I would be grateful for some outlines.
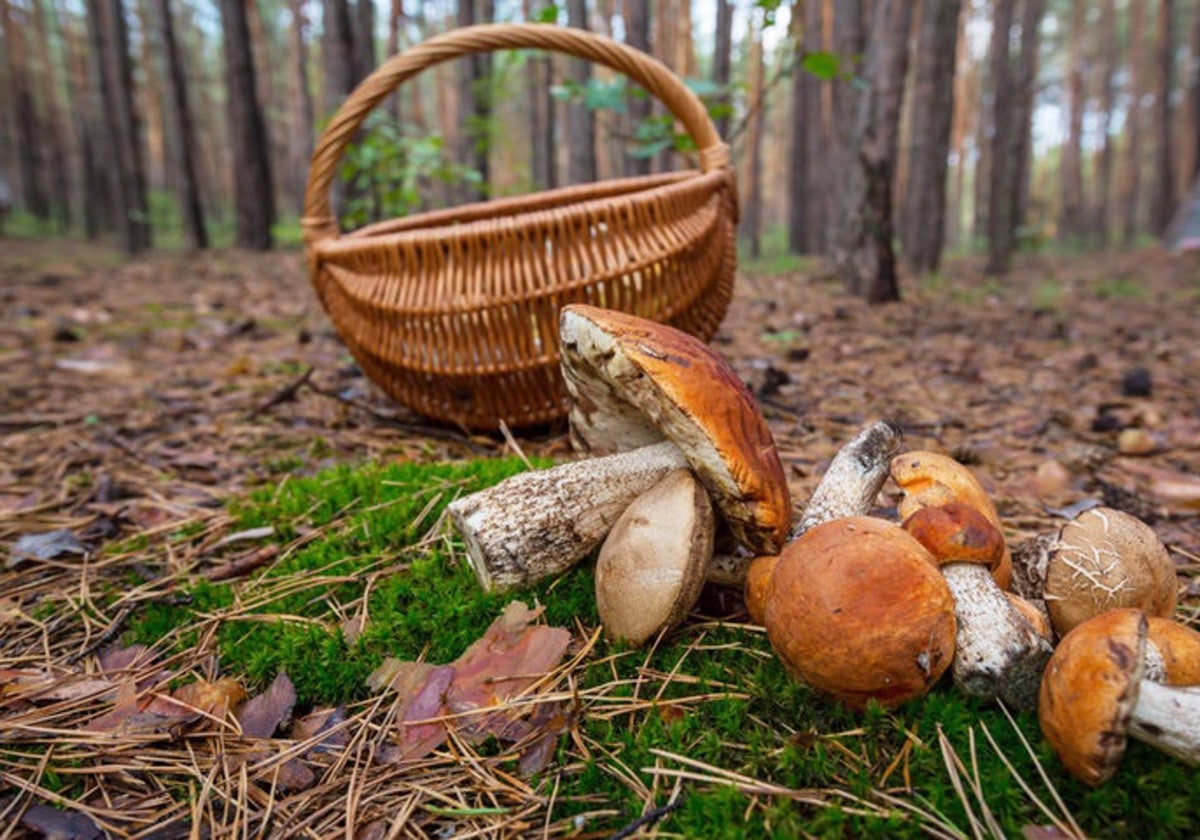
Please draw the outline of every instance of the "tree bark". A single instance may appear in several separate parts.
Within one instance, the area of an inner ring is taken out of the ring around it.
[[[591,63],[583,59],[569,58],[567,62],[567,78],[578,95],[567,105],[568,179],[568,183],[589,183],[597,180],[597,164],[594,115],[584,104],[582,97],[592,79]],[[588,30],[587,5],[586,0],[567,0],[568,25]]]
[[[893,229],[891,191],[897,153],[898,120],[902,105],[907,65],[912,3],[907,0],[875,0],[865,58],[864,85],[852,123],[851,141],[846,147],[849,161],[843,172],[838,236],[835,242],[834,264],[848,292],[873,304],[900,299],[892,241]]]
[[[1061,201],[1058,236],[1059,241],[1077,241],[1084,232],[1083,219],[1084,207],[1082,161],[1082,139],[1085,101],[1083,55],[1086,20],[1086,5],[1084,0],[1072,0],[1068,30],[1068,49],[1066,82],[1068,129],[1066,140],[1062,148],[1061,169]]]
[[[840,61],[839,74],[831,84],[831,145],[828,158],[831,170],[828,176],[830,187],[845,183],[848,172],[857,168],[858,164],[853,148],[858,107],[864,93],[857,88],[856,79],[863,75],[863,63],[859,60],[866,50],[866,35],[863,23],[863,6],[861,0],[843,0],[832,5],[832,50]],[[840,223],[837,211],[826,215],[826,243],[836,251],[840,233]]]
[[[554,151],[557,146],[555,139],[554,104],[551,91],[551,60],[545,52],[534,52],[527,57],[526,71],[527,103],[530,119],[530,174],[535,189],[545,190],[555,188],[558,182]],[[524,13],[527,20],[533,19],[535,13],[532,0],[524,0]]]
[[[719,136],[728,143],[732,105],[730,88],[731,78],[732,35],[733,3],[729,0],[716,0],[716,22],[712,77],[714,83],[719,89],[717,101],[719,112],[714,121]]]
[[[72,212],[72,202],[69,176],[71,171],[68,152],[69,133],[64,115],[60,92],[59,70],[52,58],[50,44],[52,33],[46,3],[34,3],[34,12],[36,23],[38,66],[39,98],[42,104],[46,129],[46,156],[47,184],[51,201],[50,212],[60,232],[64,232],[71,226]]]
[[[1019,50],[1015,63],[1013,87],[1013,124],[1016,128],[1012,138],[1013,148],[1010,154],[1016,168],[1013,177],[1015,192],[1013,222],[1017,229],[1026,224],[1029,212],[1032,163],[1032,130],[1033,112],[1039,63],[1041,22],[1045,8],[1045,0],[1022,0],[1020,11],[1020,27]]]
[[[740,220],[741,234],[749,244],[751,258],[760,258],[762,251],[763,202],[762,197],[762,156],[764,113],[763,107],[754,107],[750,115],[746,137],[744,169],[741,177],[742,195],[739,204],[743,209]],[[764,68],[761,19],[752,13],[748,24],[747,41],[748,46],[747,71],[748,98],[751,103],[761,104],[764,91]]]
[[[313,97],[309,87],[308,64],[308,43],[306,37],[308,23],[305,17],[303,0],[288,0],[293,23],[289,28],[289,41],[292,64],[292,114],[292,129],[290,133],[289,153],[290,167],[293,179],[292,189],[297,212],[303,212],[304,191],[309,163],[313,152],[315,119]]]
[[[272,244],[271,227],[274,221],[273,193],[269,155],[270,148],[262,111],[257,99],[257,88],[251,52],[249,27],[244,5],[240,0],[221,0],[220,6],[223,31],[230,143],[233,159],[236,245],[255,250],[268,250]]]
[[[143,153],[137,113],[134,108],[132,70],[129,58],[127,29],[121,0],[89,0],[89,17],[92,21],[93,44],[97,56],[103,107],[108,136],[107,149],[112,153],[113,195],[118,212],[116,220],[123,247],[127,254],[134,255],[148,248],[151,243]]]
[[[1123,209],[1122,238],[1126,247],[1133,243],[1138,231],[1138,208],[1141,198],[1141,136],[1142,110],[1141,101],[1145,88],[1145,19],[1145,0],[1129,0],[1129,44],[1128,65],[1130,69],[1128,90],[1131,103],[1126,114],[1126,134],[1125,175],[1121,190],[1121,205]]]
[[[187,81],[182,58],[176,41],[175,26],[169,0],[156,0],[158,23],[170,90],[170,117],[173,122],[173,134],[176,139],[175,159],[178,170],[176,174],[177,196],[186,237],[192,249],[206,249],[209,244],[200,199],[199,179],[195,158],[194,143],[195,133]]]
[[[358,78],[355,57],[351,14],[347,0],[323,0],[323,12],[324,34],[322,44],[326,78],[324,104],[325,114],[332,114],[357,84]]]
[[[1096,185],[1092,218],[1092,228],[1097,242],[1102,246],[1107,246],[1111,232],[1111,191],[1114,154],[1114,145],[1111,131],[1116,102],[1115,81],[1118,64],[1118,57],[1115,0],[1102,0],[1096,35],[1096,52],[1101,133],[1102,137],[1101,145],[1095,155]]]
[[[804,55],[824,50],[824,3],[811,0],[804,4],[804,18],[795,17],[796,65],[791,81],[791,112],[792,118],[790,147],[788,225],[790,250],[795,253],[814,254],[824,253],[828,227],[824,221],[823,207],[828,191],[828,168],[822,164],[828,152],[822,108],[822,80],[798,66]]]
[[[15,9],[6,1],[0,11],[3,16],[0,21],[4,26],[8,64],[8,84],[11,92],[17,161],[17,193],[21,198],[19,205],[32,215],[40,219],[49,219],[50,203],[45,183],[41,151],[43,147],[41,140],[42,133],[28,71],[29,60],[26,36],[30,26],[17,19],[21,10]]]
[[[915,272],[934,272],[938,267],[944,242],[948,158],[952,116],[954,112],[954,82],[961,4],[957,0],[927,1],[921,5],[921,16],[916,45],[916,63],[912,106],[907,189],[905,195],[901,241],[906,261]]]
[[[1160,237],[1167,229],[1175,208],[1172,141],[1173,137],[1171,95],[1174,79],[1174,30],[1175,0],[1160,0],[1157,19],[1157,58],[1158,72],[1155,102],[1155,113],[1158,132],[1156,155],[1156,181],[1151,222],[1152,232]]]
[[[1010,157],[1012,143],[1013,95],[1011,57],[1009,44],[1014,12],[1014,0],[995,0],[993,16],[993,29],[990,47],[990,75],[993,92],[991,123],[994,127],[992,134],[987,211],[988,254],[987,271],[990,275],[1008,272],[1015,247],[1015,213],[1011,174],[1014,164]]]
[[[959,33],[957,37],[955,88],[954,98],[955,104],[951,133],[951,143],[955,165],[953,184],[947,202],[946,246],[952,249],[961,247],[963,238],[963,226],[966,203],[967,140],[972,124],[980,119],[981,105],[981,81],[979,64],[970,57],[970,47],[964,35],[968,14],[959,14]]]
[[[650,16],[648,0],[625,0],[626,44],[645,53],[650,51]],[[627,135],[634,138],[638,129],[650,115],[651,103],[647,94],[639,90],[639,95],[631,95],[627,101],[628,124]],[[626,167],[631,175],[645,175],[651,172],[651,161],[649,157],[638,154],[633,154],[628,157]]]

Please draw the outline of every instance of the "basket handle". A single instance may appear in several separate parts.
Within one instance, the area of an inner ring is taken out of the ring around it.
[[[697,146],[701,171],[706,172],[730,167],[730,148],[721,140],[701,100],[664,64],[641,51],[583,29],[542,24],[505,24],[470,25],[433,37],[385,61],[350,93],[330,122],[314,150],[307,183],[302,223],[306,245],[339,235],[330,197],[332,181],[339,159],[369,112],[400,84],[433,65],[473,53],[502,49],[541,48],[600,63],[629,77],[662,102],[681,123]]]

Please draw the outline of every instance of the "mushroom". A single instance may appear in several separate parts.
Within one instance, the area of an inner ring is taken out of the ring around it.
[[[940,506],[920,508],[905,520],[902,527],[927,549],[939,565],[954,600],[957,631],[952,673],[955,684],[965,693],[987,699],[998,698],[1018,708],[1034,708],[1041,676],[1052,649],[1048,632],[1043,633],[1009,594],[1000,589],[993,577],[993,569],[1000,561],[1005,547],[1003,536],[978,509],[958,501]]]
[[[1044,600],[1052,624],[1059,635],[1064,635],[1087,618],[1114,608],[1137,607],[1151,616],[1172,616],[1177,603],[1177,582],[1174,564],[1153,529],[1132,515],[1111,508],[1095,507],[1081,513],[1055,533],[1040,535],[1018,549],[1014,578],[1018,591],[1027,598]]]
[[[1148,621],[1144,612],[1130,607],[1103,612],[1082,622],[1065,635],[1047,664],[1039,695],[1039,720],[1043,735],[1073,776],[1094,787],[1111,778],[1123,756],[1129,735],[1194,766],[1200,764],[1200,688],[1166,686],[1145,678]]]
[[[1160,683],[1178,686],[1192,686],[1200,684],[1200,632],[1168,618],[1147,615],[1146,677]]]
[[[672,470],[648,492],[636,499],[623,513],[604,542],[597,559],[595,575],[596,600],[601,622],[608,636],[640,645],[661,631],[681,623],[698,598],[704,582],[706,568],[713,549],[714,517],[708,494],[688,469]]]
[[[796,539],[814,526],[833,519],[850,516],[864,516],[870,513],[889,473],[889,465],[902,443],[902,430],[893,421],[885,420],[866,426],[838,451],[815,489],[802,517],[790,533],[790,539]],[[774,568],[778,561],[778,555],[761,555],[745,566],[743,589],[747,611],[752,622],[762,625],[768,584]]]
[[[572,439],[579,446],[604,455],[516,476],[450,504],[451,519],[463,537],[473,568],[485,590],[521,588],[567,570],[599,545],[624,509],[672,470],[689,467],[710,494],[715,506],[737,540],[755,553],[774,553],[782,546],[790,522],[791,508],[786,479],[769,429],[749,390],[723,360],[698,339],[674,328],[634,316],[580,304],[563,307],[560,320],[562,367],[570,397]]]
[[[770,642],[788,670],[811,687],[859,710],[873,699],[890,708],[923,694],[938,680],[953,659],[955,632],[954,600],[932,557],[920,543],[897,525],[878,518],[857,516],[834,519],[816,526],[785,547],[768,583],[764,621]]]
[[[969,469],[949,456],[929,451],[908,451],[893,458],[890,467],[892,480],[904,491],[904,496],[897,507],[901,520],[906,519],[919,508],[957,502],[967,504],[979,510],[999,531],[1004,532],[1001,520],[992,501]],[[1012,574],[1011,554],[1006,545],[1003,556],[993,571],[993,576],[1001,589],[1010,589]]]

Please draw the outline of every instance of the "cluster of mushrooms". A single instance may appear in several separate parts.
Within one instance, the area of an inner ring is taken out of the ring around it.
[[[891,708],[926,693],[948,669],[962,692],[1019,708],[1038,708],[1043,733],[1071,774],[1093,786],[1113,775],[1130,735],[1193,765],[1200,764],[1200,633],[1172,620],[1178,598],[1174,565],[1152,529],[1127,513],[1099,506],[1010,552],[995,507],[968,468],[935,452],[903,451],[899,427],[885,421],[868,426],[839,451],[795,525],[786,478],[765,419],[744,383],[721,358],[695,337],[640,317],[584,305],[570,305],[560,315],[562,367],[570,398],[571,441],[586,459],[521,474],[449,505],[480,584],[487,590],[519,589],[564,572],[599,548],[594,575],[599,616],[609,637],[640,645],[684,621],[706,582],[742,586],[751,620],[761,624],[787,671],[817,691],[858,710],[873,700]],[[901,488],[897,522],[870,515],[888,478]]]

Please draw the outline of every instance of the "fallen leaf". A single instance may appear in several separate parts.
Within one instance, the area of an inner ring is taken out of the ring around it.
[[[291,716],[296,700],[296,694],[293,684],[285,672],[280,672],[267,691],[252,698],[244,704],[237,715],[244,735],[253,738],[270,738],[281,724]]]
[[[339,726],[347,720],[344,706],[329,708],[317,709],[293,722],[290,736],[295,741],[308,741],[320,735],[324,735],[308,753],[318,752],[333,748],[345,746],[349,740],[345,727]]]
[[[1176,470],[1159,467],[1130,459],[1119,459],[1115,465],[1126,472],[1143,478],[1146,482],[1150,492],[1169,508],[1176,512],[1187,512],[1200,511],[1200,477]]]
[[[22,536],[12,545],[6,565],[7,568],[13,568],[23,561],[46,561],[55,559],[65,554],[85,555],[87,548],[69,529],[59,529],[53,531]]]
[[[89,816],[81,812],[64,810],[37,803],[28,806],[20,816],[19,825],[28,830],[35,832],[47,840],[93,840],[104,837],[104,833]],[[0,813],[5,812],[13,802],[13,797],[0,798]]]
[[[398,717],[400,760],[415,759],[423,756],[440,746],[447,736],[447,725],[441,718],[446,714],[446,693],[454,677],[454,669],[447,666],[433,666],[426,663],[409,663],[414,667],[406,669],[399,678],[398,692],[404,697]]]
[[[223,720],[246,698],[246,691],[237,681],[230,677],[223,677],[213,681],[201,680],[181,686],[171,693],[172,700],[192,707],[207,717]]]

